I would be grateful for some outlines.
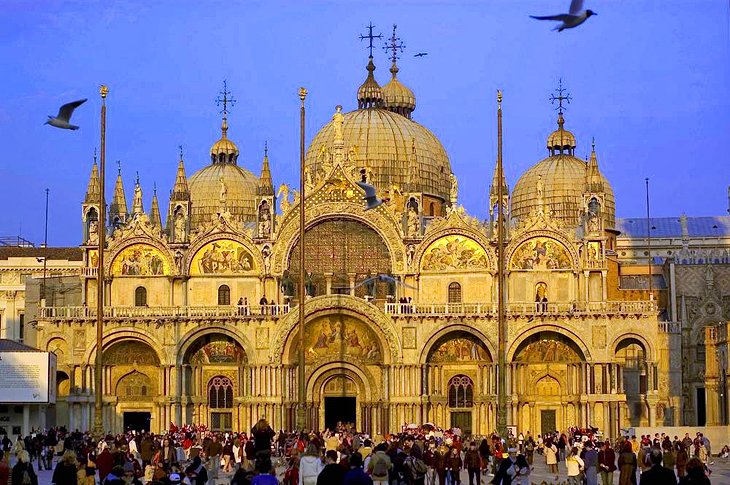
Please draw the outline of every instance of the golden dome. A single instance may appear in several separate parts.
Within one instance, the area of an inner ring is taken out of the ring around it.
[[[372,183],[382,190],[389,190],[392,185],[396,185],[404,192],[420,192],[438,197],[444,201],[448,201],[451,183],[450,178],[451,169],[449,159],[443,146],[433,133],[421,125],[399,114],[383,109],[360,109],[344,114],[342,130],[346,151],[353,147],[361,164],[371,169],[373,178]],[[311,143],[306,154],[305,164],[309,170],[319,171],[324,160],[319,156],[322,149],[330,149],[335,139],[335,128],[333,122],[329,122],[320,130]],[[409,165],[417,175],[412,187],[408,186]],[[415,167],[411,162],[415,156]]]
[[[390,70],[392,77],[390,81],[382,88],[384,104],[384,108],[402,115],[410,119],[412,113],[415,109],[416,105],[416,101],[414,93],[397,79],[397,74],[399,70],[395,62],[394,62]]]
[[[221,194],[225,190],[225,207],[232,215],[234,220],[242,222],[256,221],[256,210],[255,203],[259,179],[249,171],[234,164],[226,163],[214,163],[194,173],[189,179],[189,185],[191,204],[191,228],[195,228],[212,220],[215,214],[219,213],[222,207]]]
[[[377,108],[382,106],[383,98],[383,93],[382,89],[375,79],[373,74],[375,69],[372,56],[371,55],[367,67],[368,75],[364,83],[359,87],[357,96],[358,102],[359,109],[376,107]]]
[[[594,179],[593,184],[600,178],[604,196],[603,219],[605,228],[615,228],[615,201],[612,189],[607,179],[598,171],[597,166],[592,167],[594,173],[589,173],[589,166],[582,160],[573,155],[576,144],[573,134],[562,128],[563,122],[561,114],[559,120],[559,129],[548,137],[548,145],[551,155],[526,171],[519,179],[511,195],[511,215],[518,220],[527,217],[539,203],[540,191],[545,209],[552,212],[553,217],[563,221],[566,226],[576,227],[582,223],[581,216],[584,210],[583,199],[589,174]]]

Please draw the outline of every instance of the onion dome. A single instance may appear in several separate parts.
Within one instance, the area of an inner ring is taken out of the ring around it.
[[[550,212],[553,218],[559,220],[568,227],[576,227],[580,225],[583,211],[583,201],[587,172],[592,175],[592,183],[603,186],[604,204],[602,211],[605,228],[615,228],[615,201],[613,191],[608,181],[598,170],[597,164],[589,170],[587,163],[573,155],[576,145],[574,135],[563,128],[564,119],[560,114],[558,119],[559,129],[552,133],[548,139],[549,156],[528,169],[517,182],[512,193],[511,216],[518,220],[528,217],[541,198],[546,211]]]
[[[190,223],[192,231],[210,221],[224,209],[231,213],[233,219],[242,223],[256,221],[256,213],[255,200],[260,179],[249,171],[237,165],[239,151],[235,143],[227,138],[228,125],[226,116],[224,116],[222,126],[222,136],[211,148],[211,164],[193,174],[188,181],[191,205]]]
[[[394,61],[390,70],[392,76],[391,80],[382,88],[384,103],[384,108],[388,110],[402,115],[410,119],[413,112],[416,106],[416,99],[414,93],[397,79],[397,73],[400,71]]]
[[[365,81],[358,90],[357,96],[359,109],[378,108],[382,107],[383,101],[383,90],[374,78],[374,74],[375,67],[373,62],[373,58],[371,55],[367,67],[368,75]]]

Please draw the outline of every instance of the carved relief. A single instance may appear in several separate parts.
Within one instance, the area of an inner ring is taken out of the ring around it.
[[[602,326],[594,326],[592,330],[592,334],[593,346],[600,349],[606,347],[606,326],[600,325]]]
[[[451,235],[439,239],[431,244],[425,253],[422,259],[422,270],[441,271],[473,269],[488,269],[488,262],[486,252],[480,245],[473,240],[469,238],[461,236]]]
[[[255,344],[257,349],[265,349],[269,347],[269,329],[265,327],[260,327],[256,329],[256,335]]]
[[[410,349],[416,349],[416,327],[403,327],[403,348]]]

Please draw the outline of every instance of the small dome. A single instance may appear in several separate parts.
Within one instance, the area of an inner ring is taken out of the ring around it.
[[[249,171],[232,163],[223,163],[215,162],[193,174],[188,180],[191,204],[190,228],[197,228],[213,219],[214,215],[221,211],[221,193],[225,184],[225,201],[226,209],[232,214],[234,221],[245,222],[256,221],[256,209],[255,204],[259,179]]]
[[[227,131],[228,129],[227,120],[224,116],[221,129],[222,131],[221,138],[212,145],[210,152],[212,163],[226,163],[235,164],[239,155],[239,150],[235,143],[227,138]]]
[[[384,108],[402,115],[410,119],[412,113],[415,109],[416,105],[416,99],[414,93],[397,79],[397,74],[399,70],[395,62],[391,67],[392,79],[382,88],[384,103]]]
[[[375,79],[373,74],[375,69],[372,56],[370,57],[367,67],[368,75],[364,83],[360,87],[357,94],[358,106],[361,109],[366,108],[381,107],[383,102],[383,93],[382,89]]]
[[[562,113],[560,113],[558,119],[558,129],[550,134],[547,140],[547,147],[551,155],[565,153],[573,156],[576,145],[576,140],[574,135],[569,131],[564,129],[564,119]]]

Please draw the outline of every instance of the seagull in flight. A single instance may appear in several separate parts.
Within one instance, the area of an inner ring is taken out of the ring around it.
[[[394,277],[387,274],[379,274],[365,279],[356,284],[354,288],[358,288],[371,282],[380,282],[390,284],[394,284],[406,287],[407,288],[416,289],[412,286],[402,282]]]
[[[559,32],[569,28],[573,28],[578,26],[585,22],[589,17],[597,14],[590,9],[586,10],[583,10],[583,0],[572,0],[570,6],[569,14],[563,14],[548,16],[530,16],[531,18],[539,20],[546,20],[561,21],[562,23],[553,29]]]
[[[423,57],[428,55],[428,53],[424,52],[420,52],[416,54],[415,53],[414,57]]]
[[[362,180],[356,184],[365,191],[365,197],[362,198],[366,201],[366,206],[365,210],[369,210],[374,209],[378,207],[390,199],[382,199],[377,197],[376,191],[375,187],[371,185],[366,182],[366,176],[363,169]]]
[[[57,128],[73,130],[78,130],[79,126],[70,124],[70,119],[75,109],[88,100],[84,99],[68,103],[61,106],[56,117],[48,116],[49,119],[45,123]]]

